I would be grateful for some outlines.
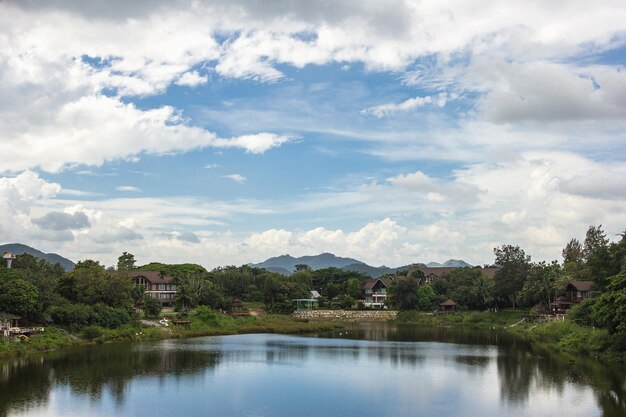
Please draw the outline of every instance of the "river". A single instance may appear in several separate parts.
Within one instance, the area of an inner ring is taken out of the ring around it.
[[[583,360],[572,361],[532,349],[526,342],[510,335],[491,331],[421,327],[380,323],[360,323],[332,333],[303,336],[256,334],[171,340],[153,342],[86,346],[0,362],[0,416],[150,416],[288,417],[311,416],[399,416],[467,417],[512,416],[626,417],[626,374],[623,369]]]

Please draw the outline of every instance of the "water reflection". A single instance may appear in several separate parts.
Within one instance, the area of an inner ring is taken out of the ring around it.
[[[574,363],[532,348],[526,342],[498,332],[379,324],[357,324],[346,330],[304,337],[269,335],[246,335],[178,340],[139,344],[122,344],[86,347],[16,360],[0,362],[0,415],[117,415],[199,415],[240,416],[304,416],[331,415],[458,416],[461,409],[464,416],[537,415],[566,414],[570,417],[596,415],[614,417],[626,415],[625,372],[593,362],[578,360]]]

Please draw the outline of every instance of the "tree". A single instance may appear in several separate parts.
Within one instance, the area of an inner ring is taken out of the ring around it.
[[[32,318],[38,312],[40,307],[38,303],[39,293],[35,286],[20,278],[0,282],[0,311],[11,313],[24,317]]]
[[[516,300],[526,281],[530,264],[530,256],[527,256],[523,250],[518,246],[508,245],[504,245],[501,247],[494,248],[495,260],[495,265],[499,268],[494,277],[494,288],[496,296],[511,303],[514,309],[516,304]]]
[[[190,309],[195,308],[198,304],[203,291],[207,283],[203,275],[199,274],[193,274],[180,277],[175,277],[173,282],[177,285],[177,290],[174,303],[179,310],[186,311]]]
[[[131,294],[133,286],[132,279],[128,274],[123,272],[117,273],[107,273],[102,265],[98,262],[90,260],[78,262],[74,269],[61,280],[58,292],[70,301],[91,305],[101,303],[113,307],[122,307],[129,308],[133,300]]]
[[[584,258],[588,261],[591,254],[599,249],[607,247],[608,243],[608,240],[605,233],[602,229],[602,225],[596,226],[590,226],[587,231],[584,243],[583,254]]]
[[[124,251],[120,257],[118,258],[117,269],[119,271],[128,271],[132,270],[136,268],[135,263],[136,265],[136,261],[134,255],[130,253]]]
[[[303,264],[296,264],[295,267],[295,271],[300,272],[300,271],[305,272],[311,272],[312,270],[312,269],[309,265]]]
[[[416,305],[418,309],[423,310],[432,311],[437,307],[437,303],[439,298],[438,296],[430,285],[421,285],[417,290],[417,303]]]
[[[609,333],[626,332],[626,272],[623,272],[608,279],[608,284],[605,292],[600,295],[594,302],[592,315],[594,322],[608,329]]]
[[[583,263],[584,259],[584,254],[583,247],[579,241],[575,238],[570,240],[566,245],[562,251],[563,265],[565,265],[571,262],[579,265]]]
[[[351,297],[356,300],[360,299],[363,289],[363,283],[360,279],[356,278],[350,278],[347,283],[347,294]]]
[[[568,278],[563,272],[558,262],[554,261],[548,264],[544,261],[532,265],[529,270],[528,278],[524,285],[521,295],[527,304],[534,304],[539,302],[545,310],[549,311],[551,303],[555,300],[557,295],[565,290]]]
[[[409,279],[398,280],[394,281],[388,290],[387,303],[393,307],[402,310],[409,310],[416,309],[418,300],[417,297],[418,283],[416,279],[407,278]]]
[[[480,268],[471,268],[467,267],[457,269],[448,274],[443,285],[439,281],[445,280],[438,280],[433,284],[435,291],[439,288],[444,290],[438,294],[445,294],[454,300],[458,303],[471,309],[475,309],[482,310],[492,305],[494,296],[493,289],[493,282],[484,277]]]

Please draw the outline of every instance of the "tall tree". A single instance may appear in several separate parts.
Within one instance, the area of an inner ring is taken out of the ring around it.
[[[494,277],[494,288],[496,296],[503,300],[508,300],[515,309],[516,300],[526,281],[530,264],[530,256],[527,256],[524,251],[519,246],[507,245],[500,247],[494,248],[495,260],[495,264],[498,269]]]
[[[539,302],[545,310],[550,310],[550,304],[555,300],[557,295],[565,290],[566,282],[569,277],[565,276],[557,260],[550,263],[542,262],[531,265],[529,272],[528,278],[522,290],[522,295],[527,304],[534,304]]]
[[[410,278],[406,279],[394,281],[388,290],[387,303],[391,306],[400,310],[409,310],[416,309],[418,300],[417,298],[418,282],[416,279]]]
[[[568,263],[573,262],[577,264],[582,264],[584,260],[584,253],[582,244],[576,239],[574,238],[567,243],[565,247],[562,251],[563,261],[563,265],[566,265]]]
[[[585,260],[588,260],[589,256],[594,252],[607,247],[609,241],[606,237],[606,233],[602,230],[602,225],[596,226],[590,226],[587,231],[584,243],[583,254]]]
[[[136,261],[134,255],[130,253],[124,251],[120,257],[118,258],[117,269],[119,271],[128,271],[132,270],[136,268]]]

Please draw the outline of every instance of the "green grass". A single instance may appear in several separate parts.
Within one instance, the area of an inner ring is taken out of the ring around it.
[[[109,329],[93,326],[72,332],[58,327],[48,326],[44,333],[31,336],[28,344],[0,337],[0,356],[16,356],[31,353],[51,350],[77,344],[104,343],[123,341],[154,340],[199,336],[253,333],[270,333],[293,334],[330,330],[343,327],[341,323],[334,321],[311,321],[298,319],[285,315],[271,315],[234,317],[207,309],[201,317],[193,313],[189,315],[190,324],[162,327],[142,326],[139,322],[125,325],[115,329]]]
[[[496,313],[492,312],[485,312],[465,311],[435,315],[431,313],[426,313],[415,311],[400,311],[396,319],[397,322],[414,323],[433,326],[462,326],[478,328],[501,328],[513,325],[518,322],[528,314],[528,310],[507,310]]]

